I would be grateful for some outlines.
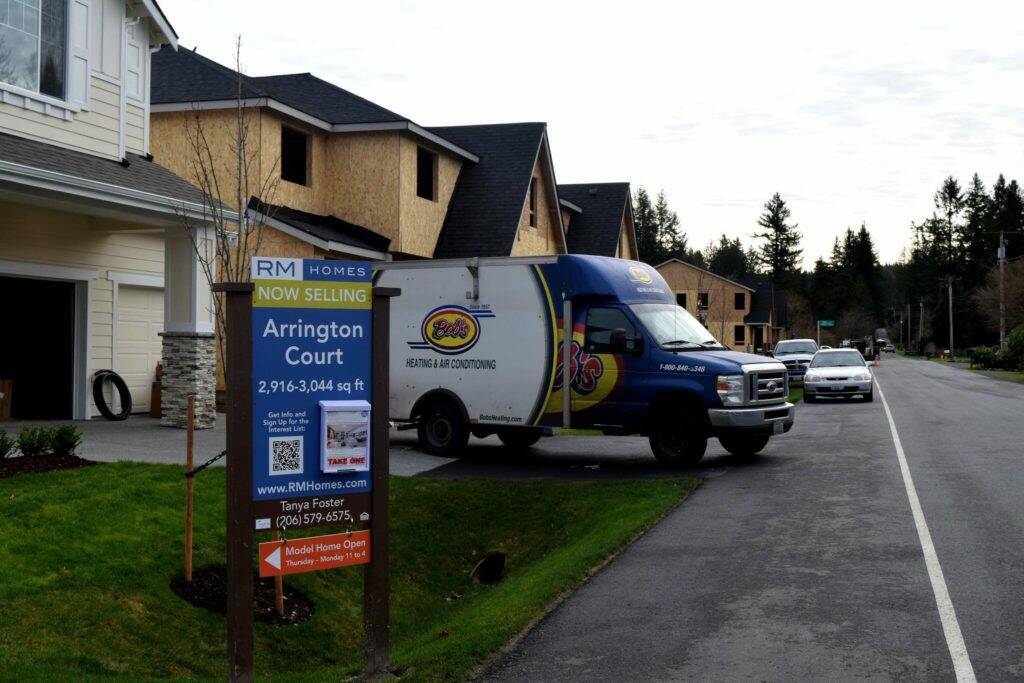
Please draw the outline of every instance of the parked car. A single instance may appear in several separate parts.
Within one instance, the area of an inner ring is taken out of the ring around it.
[[[804,377],[804,402],[809,403],[815,402],[820,397],[850,397],[861,394],[868,403],[873,400],[874,380],[868,364],[860,352],[854,349],[830,349],[820,351],[815,354]]]
[[[390,418],[417,430],[422,449],[435,454],[455,454],[465,447],[470,435],[480,438],[495,434],[509,447],[524,448],[536,443],[545,427],[595,428],[607,434],[643,434],[658,460],[669,465],[692,465],[702,458],[708,438],[715,437],[732,454],[750,456],[764,448],[770,437],[790,431],[796,411],[788,399],[787,371],[782,363],[760,356],[728,350],[684,308],[677,304],[671,289],[654,268],[638,262],[594,256],[562,255],[555,257],[497,258],[388,262],[374,265],[381,271],[376,285],[401,288],[402,294],[391,303]]]
[[[801,383],[809,363],[818,349],[817,343],[812,339],[791,339],[780,341],[776,344],[772,354],[775,358],[784,364],[789,374],[790,381],[795,384]]]

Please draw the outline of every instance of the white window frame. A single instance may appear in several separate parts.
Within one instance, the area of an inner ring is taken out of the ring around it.
[[[35,110],[47,115],[70,120],[71,114],[79,112],[80,108],[70,101],[71,79],[70,66],[70,54],[72,37],[71,32],[71,8],[73,0],[67,0],[65,20],[65,55],[64,74],[65,94],[63,99],[54,97],[43,93],[38,90],[34,91],[0,81],[0,102],[20,106],[25,109]],[[42,49],[41,42],[42,2],[40,2],[38,33],[37,37],[39,45],[36,68],[39,72]],[[36,102],[37,106],[30,106],[29,101]],[[13,98],[4,93],[9,93],[17,97]],[[25,101],[19,102],[18,97]],[[53,112],[51,108],[58,110]]]

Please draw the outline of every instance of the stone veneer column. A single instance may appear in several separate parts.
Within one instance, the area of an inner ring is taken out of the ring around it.
[[[197,429],[208,429],[214,427],[216,411],[216,342],[213,334],[189,332],[163,332],[162,337],[162,361],[163,365],[161,403],[162,412],[161,425],[183,428],[187,426],[188,395],[196,394],[195,425]]]

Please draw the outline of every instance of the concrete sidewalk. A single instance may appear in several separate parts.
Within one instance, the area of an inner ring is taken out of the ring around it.
[[[85,421],[0,421],[0,431],[6,431],[9,436],[16,437],[24,426],[54,426],[70,423],[75,425],[83,434],[83,441],[76,454],[84,458],[100,462],[129,461],[185,465],[186,433],[183,429],[160,426],[159,419],[136,414],[125,421],[118,422],[96,419]],[[410,437],[410,432],[392,431],[391,473],[400,476],[413,476],[450,463],[451,459],[431,456],[417,451],[414,435]],[[225,449],[226,432],[224,416],[219,414],[214,429],[196,430],[195,461],[199,465]],[[214,466],[224,466],[223,458]]]

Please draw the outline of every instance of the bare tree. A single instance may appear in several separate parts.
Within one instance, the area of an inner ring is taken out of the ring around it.
[[[1004,293],[1006,330],[1012,330],[1018,325],[1024,322],[1024,259],[1018,258],[1005,266]],[[987,276],[985,284],[976,290],[973,296],[974,301],[993,331],[999,331],[1000,309],[999,277],[998,268],[993,268]]]
[[[246,80],[241,63],[241,35],[235,40],[236,104],[230,121],[208,120],[205,111],[196,106],[186,115],[183,125],[191,177],[202,193],[203,214],[196,219],[179,211],[179,217],[190,238],[205,278],[210,286],[218,282],[246,282],[250,280],[251,257],[259,253],[263,237],[263,219],[253,220],[246,211],[249,197],[256,196],[263,204],[264,216],[273,203],[280,179],[278,154],[266,169],[262,168],[262,150],[258,124],[258,109],[245,107],[243,94]],[[224,299],[222,293],[211,297],[221,371],[226,374]]]

